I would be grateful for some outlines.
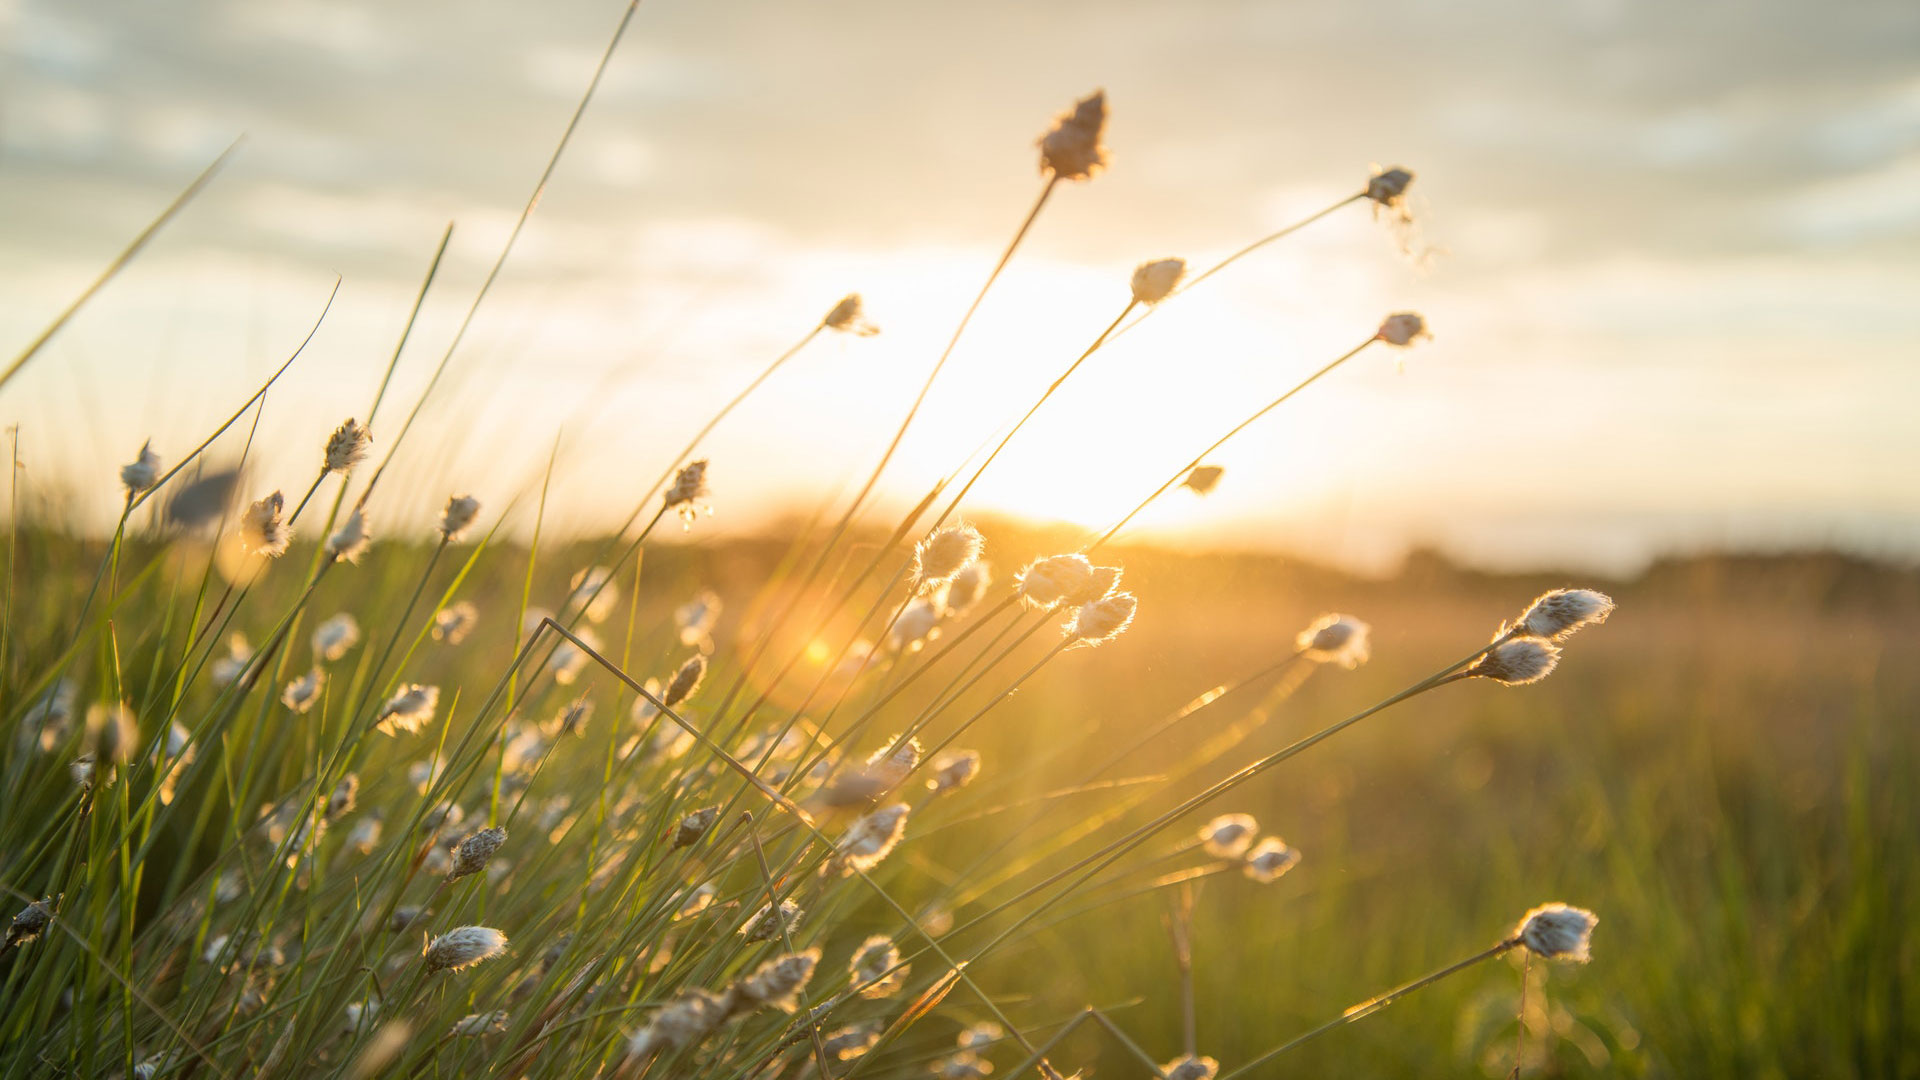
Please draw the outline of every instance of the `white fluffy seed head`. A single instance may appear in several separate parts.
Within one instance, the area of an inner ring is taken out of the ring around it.
[[[439,518],[438,528],[443,537],[450,542],[457,542],[476,519],[481,505],[478,499],[466,494],[451,495]]]
[[[1300,632],[1296,639],[1297,646],[1306,657],[1317,662],[1336,663],[1351,670],[1370,658],[1370,625],[1350,615],[1331,613],[1320,617]]]
[[[993,580],[991,566],[984,560],[975,560],[956,574],[949,584],[944,597],[945,614],[950,617],[957,617],[972,609],[983,597]]]
[[[135,460],[120,469],[119,475],[129,499],[153,488],[161,475],[161,458],[153,450],[149,439],[144,443]]]
[[[332,433],[325,447],[325,469],[329,472],[345,472],[362,462],[369,454],[372,438],[370,430],[353,418],[349,418]]]
[[[923,589],[949,580],[978,559],[984,546],[984,539],[976,528],[965,523],[946,526],[936,531],[917,544],[915,555],[915,575],[919,586]]]
[[[493,1012],[470,1014],[455,1022],[448,1033],[456,1037],[477,1037],[505,1030],[510,1018],[504,1010],[497,1010]]]
[[[674,616],[679,638],[683,645],[696,646],[708,639],[723,609],[723,599],[710,589],[704,589],[691,600],[675,608]]]
[[[915,652],[936,635],[942,610],[930,597],[920,596],[906,602],[888,630],[886,645],[895,652]]]
[[[1218,1062],[1210,1057],[1182,1056],[1160,1067],[1167,1080],[1213,1080],[1218,1070]]]
[[[327,661],[338,660],[360,640],[361,633],[357,621],[351,614],[342,611],[319,624],[314,630],[311,643],[316,660]]]
[[[508,836],[506,828],[496,826],[478,830],[465,837],[452,849],[452,866],[444,880],[451,882],[478,873],[486,868],[490,859],[504,844]]]
[[[216,687],[226,687],[242,675],[253,658],[254,652],[245,635],[237,632],[229,637],[227,654],[214,659],[209,666],[210,679]]]
[[[977,776],[981,766],[981,756],[977,750],[961,749],[944,752],[933,762],[934,776],[926,782],[929,789],[939,792],[953,791],[966,786]]]
[[[821,954],[819,949],[813,948],[801,952],[784,954],[769,960],[735,985],[734,990],[744,1000],[754,1005],[772,1007],[784,1012],[792,1012],[797,1007],[799,994],[811,979]]]
[[[604,622],[613,612],[617,606],[620,594],[618,586],[614,582],[614,570],[603,566],[594,566],[577,571],[570,580],[570,591],[565,607],[584,615],[589,622],[597,623]]]
[[[903,836],[910,809],[906,803],[894,803],[876,810],[856,820],[843,835],[838,846],[838,858],[844,875],[871,869],[887,857]]]
[[[1429,339],[1433,336],[1427,328],[1423,318],[1418,313],[1402,312],[1389,315],[1383,321],[1376,335],[1376,339],[1397,347],[1408,347],[1418,340]]]
[[[850,293],[837,302],[824,318],[822,324],[827,329],[863,336],[871,336],[879,332],[878,328],[866,319],[863,301],[859,293]]]
[[[498,956],[506,950],[507,937],[497,929],[474,924],[453,929],[428,942],[423,952],[423,958],[428,972],[457,971]]]
[[[383,734],[415,733],[431,719],[437,707],[439,688],[433,685],[405,684],[382,706],[376,726]]]
[[[433,623],[432,635],[435,640],[445,642],[450,645],[458,645],[464,641],[477,623],[478,614],[477,609],[471,602],[459,601],[436,612]]]
[[[281,492],[275,491],[269,495],[250,504],[241,519],[239,533],[242,550],[247,553],[260,555],[269,558],[277,558],[287,550],[292,537],[291,529],[283,522],[284,498]]]
[[[317,700],[325,682],[325,675],[322,669],[315,667],[307,673],[290,681],[283,690],[280,700],[288,709],[297,714],[304,714],[310,710]]]
[[[1529,951],[1546,958],[1583,963],[1590,961],[1590,938],[1598,920],[1593,912],[1556,902],[1534,908],[1525,915],[1516,929],[1515,936]]]
[[[717,804],[696,810],[682,818],[675,831],[672,843],[673,849],[677,850],[694,844],[708,831],[717,819],[721,808]]]
[[[1258,823],[1253,816],[1243,813],[1231,813],[1216,817],[1201,827],[1198,835],[1207,853],[1219,858],[1236,858],[1248,849],[1258,831]]]
[[[690,527],[702,506],[711,514],[711,507],[704,504],[710,493],[706,480],[708,460],[702,459],[692,462],[680,469],[673,484],[664,494],[665,510],[678,512],[684,527]]]
[[[901,954],[891,938],[884,935],[875,935],[867,938],[855,951],[849,961],[850,980],[861,996],[869,998],[884,998],[900,990],[911,966],[900,964]]]
[[[1096,91],[1059,116],[1039,141],[1042,171],[1050,171],[1056,178],[1070,180],[1088,180],[1108,165],[1107,148],[1101,143],[1107,115],[1104,91]]]
[[[1558,661],[1561,650],[1551,642],[1541,638],[1521,637],[1503,641],[1497,645],[1465,672],[1467,676],[1485,678],[1507,685],[1524,685],[1538,681],[1551,673]]]
[[[1245,876],[1259,883],[1269,883],[1276,880],[1294,867],[1300,860],[1300,854],[1277,837],[1269,836],[1261,840],[1245,853],[1242,863],[1242,869]]]
[[[1046,557],[1032,562],[1017,575],[1017,588],[1021,598],[1038,607],[1049,608],[1085,594],[1095,583],[1095,569],[1086,556],[1076,553]]]
[[[356,507],[347,518],[326,541],[326,552],[334,561],[357,562],[372,543],[363,511]]]
[[[348,772],[337,784],[329,796],[325,814],[327,820],[337,820],[349,813],[355,808],[360,786],[360,779],[356,773]]]
[[[1133,273],[1130,284],[1133,299],[1137,303],[1148,305],[1156,304],[1168,297],[1177,287],[1186,272],[1186,262],[1179,258],[1164,258],[1140,264]]]
[[[1131,593],[1119,592],[1082,605],[1065,634],[1078,645],[1095,646],[1113,640],[1129,627],[1135,615],[1137,600]]]
[[[751,920],[739,931],[748,942],[775,940],[791,933],[804,915],[804,911],[792,898],[780,901],[777,911],[763,905]]]
[[[1603,593],[1586,589],[1561,589],[1551,591],[1537,598],[1510,627],[1523,635],[1561,641],[1584,627],[1605,622],[1615,607],[1614,601]]]
[[[129,762],[138,742],[138,724],[133,710],[123,702],[95,705],[89,708],[86,723],[88,751],[97,763],[111,767]]]
[[[889,788],[899,785],[921,763],[923,750],[917,738],[906,738],[903,742],[897,734],[868,758],[865,771],[883,788]]]
[[[707,660],[703,654],[696,653],[683,662],[669,681],[661,699],[668,708],[672,708],[689,699],[701,684],[707,669]]]
[[[647,1026],[628,1039],[627,1055],[637,1058],[661,1049],[679,1049],[698,1044],[724,1020],[730,1009],[726,1000],[702,988],[695,987],[683,990],[670,1002],[655,1013]]]

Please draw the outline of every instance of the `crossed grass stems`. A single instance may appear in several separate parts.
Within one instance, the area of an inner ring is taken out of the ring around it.
[[[528,1009],[516,1010],[502,1038],[504,1061],[526,1061],[560,1036],[590,1025],[627,1019],[660,1003],[637,999],[638,983],[624,1004],[566,1017],[628,955],[661,963],[662,984],[682,975],[688,986],[713,980],[734,960],[719,949],[702,965],[685,941],[672,957],[660,955],[686,889],[657,889],[643,898],[643,884],[655,879],[677,881],[715,851],[732,851],[743,834],[750,841],[758,870],[758,882],[726,901],[749,913],[763,899],[769,910],[799,891],[820,891],[819,874],[836,844],[793,797],[803,779],[823,762],[830,770],[852,760],[843,750],[879,718],[882,709],[981,631],[1000,626],[887,747],[890,752],[907,747],[1035,635],[1048,627],[1052,612],[1025,613],[1009,596],[932,649],[862,708],[844,733],[836,738],[825,734],[842,708],[849,704],[857,678],[845,679],[823,720],[805,729],[811,747],[777,785],[763,778],[786,736],[795,731],[817,696],[828,688],[864,629],[885,614],[878,638],[885,641],[904,605],[888,599],[911,574],[908,539],[923,528],[928,536],[953,516],[979,477],[1060,386],[1112,339],[1138,325],[1162,306],[1142,309],[1136,299],[1123,310],[1007,430],[928,525],[918,523],[954,478],[938,483],[851,578],[846,578],[841,546],[975,313],[1060,181],[1051,176],[934,366],[877,465],[808,559],[808,538],[798,539],[786,565],[805,566],[788,595],[793,598],[773,612],[714,711],[715,731],[704,731],[575,632],[581,618],[605,583],[542,622],[523,644],[454,747],[443,757],[460,703],[457,693],[447,707],[433,758],[450,764],[424,788],[370,872],[346,882],[335,881],[324,862],[300,846],[318,843],[312,832],[290,826],[260,868],[244,857],[252,825],[240,813],[273,788],[273,764],[294,749],[284,726],[276,739],[255,737],[244,751],[227,740],[245,730],[239,717],[247,697],[262,682],[278,686],[287,674],[291,645],[314,590],[333,567],[317,549],[309,565],[306,584],[246,671],[217,698],[189,740],[190,746],[220,746],[219,772],[209,778],[226,796],[230,818],[222,826],[231,838],[224,852],[196,881],[184,880],[187,863],[176,865],[164,893],[169,898],[203,891],[186,966],[207,941],[223,880],[230,868],[247,878],[248,908],[234,925],[267,927],[252,936],[232,934],[226,947],[204,963],[215,972],[238,963],[251,943],[266,943],[287,909],[300,871],[310,875],[302,932],[314,931],[315,896],[347,894],[361,910],[363,882],[397,881],[384,898],[367,907],[370,926],[390,924],[425,852],[407,839],[419,835],[430,814],[478,776],[491,760],[489,820],[518,824],[536,779],[559,740],[548,748],[526,783],[506,806],[506,723],[535,695],[518,684],[534,653],[544,640],[548,650],[533,674],[546,670],[563,641],[657,710],[652,724],[673,723],[698,743],[720,772],[703,769],[679,778],[677,797],[663,798],[639,828],[622,830],[629,838],[661,835],[694,796],[711,793],[724,775],[740,780],[724,801],[721,827],[696,845],[661,853],[652,843],[620,886],[597,895],[584,886],[575,905],[555,905],[548,918],[556,927],[569,918],[584,927],[624,922],[624,928],[599,947],[574,976],[571,987]],[[110,980],[119,991],[123,1057],[134,1069],[135,1015],[140,1009],[155,1014],[179,1045],[218,1075],[228,1075],[216,1055],[236,1042],[283,1024],[284,1033],[268,1051],[268,1067],[308,1060],[334,1033],[327,1025],[344,999],[356,995],[364,982],[394,1015],[422,996],[451,992],[445,979],[428,979],[415,967],[384,988],[374,967],[384,949],[372,933],[302,952],[283,984],[311,987],[289,1003],[271,1000],[253,1017],[242,1017],[241,994],[232,994],[217,1029],[197,1038],[140,990],[134,959],[133,902],[161,829],[187,801],[168,805],[154,784],[136,806],[131,797],[131,774],[149,762],[157,776],[177,765],[186,766],[179,790],[193,790],[213,770],[215,755],[199,753],[191,761],[170,761],[164,748],[187,688],[207,665],[256,580],[245,581],[206,607],[214,575],[212,556],[206,563],[188,618],[190,632],[162,722],[119,781],[74,789],[8,873],[24,879],[50,860],[49,878],[76,908],[63,907],[52,921],[62,938],[87,955],[88,989],[69,1024],[97,1020],[98,989]],[[1037,1046],[969,975],[969,969],[994,951],[1018,943],[1042,915],[1125,876],[1101,876],[1168,828],[1282,762],[1369,716],[1458,677],[1494,646],[1488,645],[1399,693],[1253,763],[943,933],[932,933],[863,869],[853,874],[900,922],[898,935],[919,941],[893,971],[903,972],[916,961],[938,960],[940,974],[901,1019],[887,1027],[867,1054],[839,1069],[827,1061],[818,1030],[837,1009],[857,999],[860,987],[850,987],[817,1006],[802,1001],[799,1026],[821,1069],[851,1075],[882,1059],[879,1052],[960,986],[1011,1033],[1010,1038],[1028,1055],[1017,1070],[1053,1071],[1045,1055],[1082,1023],[1094,1023],[1159,1071],[1110,1018],[1109,1011],[1091,1007],[1065,1022]],[[746,707],[733,710],[790,622],[802,617],[802,599],[823,578],[844,581],[833,601],[823,604],[806,641],[824,631],[892,556],[902,556],[892,574],[808,692],[765,741],[759,760],[747,762],[725,748],[750,726],[800,660],[799,651],[781,663]],[[431,610],[394,663],[403,634],[381,641],[377,660],[370,642],[346,695],[353,703],[336,729],[323,708],[304,755],[317,765],[311,781],[294,785],[300,803],[294,823],[315,821],[316,810],[339,779],[359,763],[377,721],[376,711],[431,630]],[[148,492],[128,498],[107,554],[80,610],[72,641],[35,688],[39,694],[54,688],[80,655],[85,640],[103,641],[115,695],[122,692],[115,618],[143,585],[159,579],[159,554],[123,583],[120,562],[129,517],[251,409],[257,426],[269,390],[300,354],[300,348],[219,428]],[[354,506],[364,506],[434,387],[437,386],[549,178],[619,39],[617,32],[503,250],[404,426]],[[693,455],[703,440],[748,395],[752,394],[826,328],[814,327],[717,412],[664,470],[601,552],[611,550],[642,517],[667,479]],[[1091,555],[1222,444],[1381,337],[1369,337],[1229,430],[1082,550]],[[19,987],[23,965],[9,967],[6,996],[35,1004],[17,1015],[8,1034],[52,1029],[54,964],[40,964]],[[926,765],[1074,642],[1065,637],[959,723],[954,724],[882,798],[915,779]],[[603,840],[610,852],[619,836],[607,835],[617,809],[609,804],[613,773],[633,759],[617,754],[618,725],[610,725],[601,787],[593,811],[587,887]],[[1461,964],[1396,988],[1234,1071],[1242,1072],[1453,971],[1513,948],[1514,940],[1504,940]],[[1152,730],[1143,744],[1240,688],[1295,667],[1298,654],[1202,696]],[[960,907],[1036,868],[1046,854],[1068,849],[1084,833],[1040,846],[986,883],[951,898]],[[456,911],[483,917],[491,899],[482,886],[486,877],[452,891],[437,925],[452,925]],[[1262,245],[1365,196],[1364,191],[1232,255],[1190,281],[1178,295]],[[435,568],[449,547],[444,539],[429,558],[397,624],[404,627],[423,600]],[[426,1067],[448,1041],[421,1039],[394,1064],[410,1075]],[[225,979],[205,979],[193,992],[187,1016],[206,1015],[224,991]],[[762,1042],[774,1045],[746,1056],[747,1074],[775,1064],[792,1036],[783,1031]],[[656,511],[612,564],[633,565],[637,576],[640,550],[667,508]],[[482,538],[441,594],[439,606],[452,600],[495,534]],[[216,799],[203,798],[191,827],[189,850],[215,827]],[[103,952],[68,923],[118,926],[111,950]],[[557,858],[558,844],[521,856],[516,867],[537,881],[544,863]],[[417,300],[370,411],[376,413],[417,317]],[[1187,764],[1188,772],[1237,742],[1257,723],[1230,730],[1225,747],[1217,739]],[[1096,823],[1104,827],[1148,799],[1147,783]],[[961,955],[941,943],[964,940],[969,931],[998,928],[986,942]],[[583,933],[562,946],[555,968],[588,956]],[[338,1054],[345,1069],[373,1038],[373,1030],[354,1032],[354,1041]],[[269,724],[272,695],[264,695],[250,725],[255,736],[276,726]],[[118,892],[86,887],[96,883],[94,867],[117,866]],[[1048,798],[1092,789],[1123,752],[1088,775],[1084,786]],[[343,481],[325,523],[329,530],[340,515],[348,492]],[[795,841],[777,868],[768,860],[767,845]],[[44,775],[36,790],[30,778],[22,778],[17,754],[9,781],[27,780],[35,796],[52,786]],[[88,616],[104,579],[108,592],[104,609],[89,622]],[[424,300],[444,251],[444,236],[419,297]],[[14,362],[16,372],[72,312]],[[1004,849],[1039,818],[1034,815],[1000,842]],[[155,229],[205,182],[205,175],[155,224]],[[327,476],[324,470],[295,510],[296,518]],[[8,1075],[20,1075],[30,1058],[16,1054]],[[178,930],[171,911],[154,924],[161,929]],[[739,807],[755,795],[766,804],[756,813]],[[631,651],[635,631],[630,610],[625,651]],[[111,794],[110,813],[101,813],[96,799]],[[790,928],[783,928],[781,945],[792,948]],[[718,731],[722,717],[733,716],[729,731]],[[654,738],[652,727],[641,733],[641,746]],[[82,1056],[90,1069],[95,1063],[90,1047]],[[535,558],[529,553],[527,580],[531,583]],[[619,917],[636,900],[638,914]],[[84,903],[83,920],[68,914]],[[975,868],[999,852],[983,853]],[[16,898],[33,899],[9,884]],[[527,608],[528,591],[523,590],[521,612]]]

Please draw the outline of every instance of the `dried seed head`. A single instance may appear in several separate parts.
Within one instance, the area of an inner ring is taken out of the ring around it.
[[[690,601],[677,607],[674,616],[681,644],[688,646],[696,646],[708,640],[723,608],[723,601],[713,590],[703,590]]]
[[[1157,304],[1172,294],[1184,276],[1187,268],[1185,261],[1179,258],[1165,258],[1140,264],[1133,273],[1130,284],[1133,298],[1136,303],[1148,305]]]
[[[210,525],[224,517],[230,506],[240,479],[238,470],[228,469],[205,475],[178,489],[166,506],[166,517],[169,524],[191,530]]]
[[[478,612],[474,605],[465,601],[460,601],[436,612],[432,629],[433,639],[453,645],[462,644],[477,623]]]
[[[496,826],[478,830],[465,837],[452,850],[452,866],[444,878],[449,883],[479,872],[487,867],[489,861],[505,842],[508,834],[505,828]]]
[[[955,524],[940,529],[922,540],[916,548],[914,572],[919,588],[924,589],[948,581],[979,558],[984,544],[983,538],[977,529],[967,524]]]
[[[1053,126],[1039,141],[1042,171],[1050,171],[1059,179],[1088,180],[1108,165],[1107,149],[1101,142],[1107,115],[1104,91],[1096,91],[1056,118]]]
[[[337,784],[329,796],[325,814],[329,820],[337,820],[352,812],[356,805],[361,781],[356,773],[348,772]]]
[[[118,475],[130,499],[153,488],[161,475],[161,459],[152,449],[150,439],[142,447],[134,461],[122,467]]]
[[[371,542],[363,511],[356,507],[347,518],[326,541],[325,550],[335,561],[357,562],[370,546]]]
[[[937,636],[941,610],[930,597],[920,596],[908,601],[901,609],[887,633],[887,647],[896,652],[915,652]]]
[[[326,444],[324,468],[329,472],[345,473],[368,457],[372,438],[370,430],[350,417],[332,433]]]
[[[716,887],[712,882],[702,884],[689,892],[673,917],[677,920],[690,918],[703,912],[711,906],[716,895]]]
[[[1522,685],[1535,682],[1547,676],[1556,666],[1560,653],[1558,646],[1544,639],[1523,637],[1502,641],[1464,672],[1464,676],[1487,678],[1506,685]]]
[[[1211,1057],[1182,1056],[1160,1067],[1167,1080],[1213,1080],[1218,1070],[1218,1063]]]
[[[1550,903],[1533,909],[1525,914],[1514,935],[1529,951],[1546,958],[1584,963],[1590,961],[1590,938],[1598,917],[1592,912],[1560,903]]]
[[[705,458],[688,464],[680,469],[673,484],[664,494],[665,510],[677,511],[683,522],[683,527],[689,527],[702,508],[711,515],[712,508],[703,502],[711,495],[706,480],[708,462]]]
[[[376,726],[383,734],[415,733],[431,719],[437,706],[439,687],[430,685],[406,684],[382,706]]]
[[[923,749],[917,738],[908,737],[903,740],[899,734],[889,739],[886,745],[875,751],[867,760],[865,772],[886,790],[901,784],[912,771],[918,767],[923,757]]]
[[[1066,629],[1066,636],[1078,645],[1095,646],[1112,640],[1127,629],[1133,620],[1137,604],[1136,598],[1131,593],[1119,592],[1082,605],[1073,621]]]
[[[884,860],[902,838],[910,808],[905,803],[896,803],[880,808],[856,820],[847,830],[839,842],[837,856],[844,875],[870,869]]]
[[[1408,347],[1417,340],[1431,339],[1432,335],[1420,314],[1409,312],[1390,314],[1382,323],[1375,338],[1397,347]]]
[[[239,530],[241,548],[245,552],[275,559],[286,552],[291,540],[292,530],[283,522],[284,498],[281,492],[277,491],[252,503],[242,517]]]
[[[992,569],[985,560],[976,560],[957,573],[948,585],[945,596],[945,614],[950,617],[956,617],[964,614],[978,603],[992,583]]]
[[[823,320],[822,326],[836,331],[864,336],[871,336],[878,333],[878,328],[866,319],[861,295],[852,292],[841,299],[829,312]]]
[[[1000,1025],[991,1021],[982,1021],[962,1030],[956,1040],[959,1050],[967,1052],[978,1052],[985,1051],[1005,1037],[1005,1031]]]
[[[1017,587],[1021,598],[1036,606],[1049,608],[1083,594],[1094,586],[1096,569],[1084,555],[1073,553],[1039,559],[1025,567],[1017,577]]]
[[[138,742],[138,724],[132,709],[124,703],[94,705],[90,707],[86,720],[88,751],[96,762],[110,768],[130,761]]]
[[[283,690],[280,699],[282,704],[297,714],[304,714],[310,710],[317,701],[325,681],[325,672],[316,666],[305,674],[290,681]]]
[[[1586,626],[1605,622],[1616,606],[1611,598],[1594,590],[1580,589],[1559,589],[1544,594],[1535,600],[1510,627],[1523,635],[1561,641]]]
[[[702,988],[695,987],[682,990],[676,998],[656,1011],[648,1025],[628,1039],[627,1055],[637,1058],[661,1049],[680,1049],[700,1043],[725,1019],[730,1009],[726,1000]]]
[[[1224,473],[1224,468],[1218,466],[1202,465],[1193,468],[1182,482],[1182,486],[1202,496],[1210,494],[1216,488]]]
[[[387,931],[395,933],[404,932],[431,914],[429,910],[420,906],[401,906],[395,908],[387,922]]]
[[[596,566],[584,569],[574,574],[570,582],[570,592],[565,607],[581,613],[591,622],[600,623],[610,616],[617,606],[620,594],[618,587],[613,583],[614,571],[608,567]]]
[[[866,1023],[845,1026],[824,1037],[821,1046],[829,1061],[842,1062],[854,1060],[862,1056],[878,1042],[883,1029],[876,1023]]]
[[[763,963],[751,974],[739,981],[733,989],[740,998],[754,1005],[772,1007],[784,1012],[792,1012],[797,1007],[799,994],[810,981],[821,954],[819,949],[813,948],[800,952],[780,955]]]
[[[50,896],[28,903],[11,921],[6,932],[4,947],[9,948],[29,943],[37,939],[50,924],[54,913],[55,899]]]
[[[444,539],[450,542],[457,542],[476,519],[481,503],[469,494],[451,495],[439,518],[438,528]]]
[[[1220,858],[1236,858],[1245,852],[1252,843],[1258,829],[1257,821],[1253,816],[1243,813],[1232,813],[1216,817],[1201,827],[1198,834],[1207,853]]]
[[[1253,846],[1245,855],[1242,867],[1244,875],[1257,882],[1269,883],[1279,878],[1299,862],[1300,854],[1277,837],[1268,836]]]
[[[497,1010],[493,1012],[470,1014],[455,1022],[448,1033],[456,1037],[477,1037],[505,1030],[510,1018],[504,1010]]]
[[[360,629],[355,618],[351,614],[343,612],[333,616],[316,626],[311,641],[312,649],[318,661],[333,661],[339,659],[360,640]]]
[[[805,914],[793,899],[783,899],[775,911],[763,905],[739,932],[749,942],[774,940],[790,934]]]
[[[1296,638],[1296,645],[1305,657],[1318,662],[1333,663],[1352,669],[1370,658],[1370,625],[1356,618],[1336,613],[1323,615],[1310,624]]]
[[[229,637],[227,654],[213,660],[209,667],[211,682],[217,687],[229,686],[244,673],[254,654],[246,635],[237,632]]]
[[[661,700],[669,708],[674,708],[690,698],[697,690],[707,670],[707,658],[702,654],[696,653],[683,662],[669,681]]]
[[[981,763],[981,755],[976,750],[963,749],[945,752],[933,762],[934,776],[927,781],[928,788],[938,792],[956,790],[969,784],[978,774]]]
[[[849,962],[849,971],[852,984],[863,998],[884,998],[895,993],[902,987],[911,967],[901,964],[901,954],[891,938],[884,935],[875,935],[867,938],[854,952]]]
[[[457,971],[498,956],[506,949],[507,938],[501,931],[489,927],[470,925],[450,930],[429,942],[423,952],[427,972]]]
[[[721,807],[714,805],[696,810],[682,818],[674,833],[672,848],[676,850],[690,846],[698,841],[712,826],[718,818]]]
[[[963,1052],[939,1059],[932,1066],[935,1076],[942,1080],[982,1080],[992,1074],[994,1068],[991,1062],[970,1052]],[[1039,1065],[1044,1080],[1061,1080],[1058,1074],[1043,1060]]]
[[[1405,192],[1415,175],[1403,167],[1394,167],[1381,171],[1377,171],[1369,178],[1364,197],[1383,207],[1398,209],[1403,205]]]

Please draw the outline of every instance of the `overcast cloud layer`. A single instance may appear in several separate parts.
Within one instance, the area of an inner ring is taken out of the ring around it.
[[[727,529],[839,489],[884,440],[981,277],[1037,190],[1032,141],[1051,114],[1096,85],[1110,92],[1112,173],[1057,195],[890,474],[893,495],[909,500],[1028,402],[1117,310],[1133,263],[1169,253],[1206,261],[1353,190],[1374,162],[1414,167],[1431,265],[1418,271],[1363,209],[1350,207],[1130,334],[1051,409],[1052,434],[1014,445],[979,491],[979,508],[1101,519],[1257,403],[1366,335],[1387,310],[1421,309],[1437,329],[1430,348],[1369,359],[1221,455],[1230,483],[1144,520],[1148,530],[1232,544],[1272,542],[1366,564],[1427,540],[1487,561],[1631,563],[1676,545],[1820,543],[1920,554],[1920,372],[1920,7],[1911,3],[1315,2],[646,2],[510,268],[455,362],[455,380],[407,458],[390,520],[459,486],[501,505],[540,471],[559,431],[567,465],[554,512],[579,526],[616,520],[692,429],[846,290],[864,291],[883,335],[817,344],[711,444]],[[90,487],[85,513],[112,514],[112,469],[150,435],[170,458],[193,446],[306,331],[337,273],[345,280],[329,321],[263,418],[254,459],[265,484],[300,488],[325,430],[366,405],[442,228],[458,222],[447,265],[395,388],[417,391],[507,232],[621,11],[615,4],[0,1],[0,354],[17,350],[201,167],[241,132],[248,141],[217,183],[0,398],[36,484]]]

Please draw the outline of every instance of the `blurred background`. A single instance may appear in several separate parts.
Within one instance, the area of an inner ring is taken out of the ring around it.
[[[1218,454],[1228,479],[1210,500],[1166,499],[1133,534],[1201,546],[1289,550],[1356,568],[1387,569],[1411,546],[1433,546],[1477,565],[1635,570],[1662,552],[1821,546],[1910,560],[1920,548],[1920,432],[1910,422],[1920,356],[1920,8],[1900,1],[1659,4],[1632,0],[1306,3],[728,3],[647,0],[495,291],[376,512],[384,521],[423,519],[451,485],[493,500],[526,487],[562,447],[548,525],[609,526],[700,422],[850,290],[865,293],[878,338],[821,340],[710,441],[723,535],[750,534],[847,486],[879,449],[1039,184],[1032,142],[1053,114],[1096,86],[1109,91],[1111,172],[1058,193],[937,387],[882,490],[906,504],[1021,410],[1119,310],[1135,263],[1172,254],[1203,264],[1358,189],[1375,163],[1415,170],[1411,237],[1354,205],[1243,263],[1099,355],[981,482],[971,512],[1106,524],[1237,418],[1370,333],[1387,311],[1421,310],[1437,338],[1409,354],[1369,355]],[[0,344],[21,348],[214,156],[241,134],[247,141],[209,189],[0,396],[30,476],[93,527],[109,526],[119,498],[113,470],[149,439],[175,462],[299,343],[339,274],[342,293],[312,345],[269,400],[251,457],[264,475],[306,474],[333,424],[365,407],[444,226],[457,223],[447,260],[395,383],[408,396],[423,384],[537,178],[621,11],[621,4],[0,1]]]

